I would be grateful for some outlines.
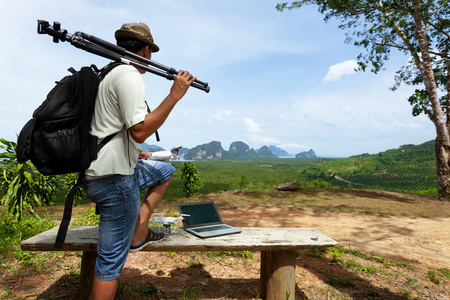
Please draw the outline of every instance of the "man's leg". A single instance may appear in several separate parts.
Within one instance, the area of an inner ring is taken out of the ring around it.
[[[91,296],[90,299],[93,300],[113,300],[115,297],[116,292],[118,284],[118,279],[116,279],[109,281],[102,281],[94,277],[94,279]]]
[[[141,206],[137,222],[135,228],[133,237],[131,243],[132,246],[135,246],[142,242],[146,237],[148,233],[148,223],[153,212],[156,207],[159,203],[163,197],[165,193],[173,178],[173,174],[167,181],[163,183],[149,188],[145,194],[143,203]]]
[[[108,300],[114,298],[117,289],[118,279],[125,263],[129,250],[129,246],[139,212],[140,208],[140,192],[135,180],[134,176],[115,175],[91,181],[87,181],[84,186],[84,190],[88,198],[97,204],[100,214],[98,249],[98,255],[96,260],[95,275],[92,288],[91,299],[95,300],[102,299]]]

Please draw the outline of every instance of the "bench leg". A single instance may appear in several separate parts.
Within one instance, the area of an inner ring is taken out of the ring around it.
[[[79,293],[80,299],[89,299],[91,293],[94,275],[95,265],[96,260],[97,256],[97,251],[84,251],[82,256],[81,267],[79,287]]]
[[[296,257],[295,250],[279,250],[275,251],[261,251],[261,265],[260,274],[261,296],[264,299],[270,300],[291,299],[295,299],[295,271]]]

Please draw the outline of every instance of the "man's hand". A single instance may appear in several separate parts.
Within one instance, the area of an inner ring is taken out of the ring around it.
[[[177,101],[181,99],[186,93],[188,89],[191,85],[196,79],[196,77],[194,77],[187,71],[180,70],[175,78],[170,92]]]
[[[138,149],[139,155],[139,159],[142,159],[146,160],[150,157],[151,153],[152,152],[146,152],[139,150]]]

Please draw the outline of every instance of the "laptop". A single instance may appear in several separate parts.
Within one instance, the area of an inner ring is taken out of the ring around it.
[[[240,233],[242,230],[223,223],[215,204],[213,201],[207,201],[205,202],[183,203],[178,203],[177,207],[179,212],[183,217],[183,225],[184,230],[192,234],[201,238],[206,238],[231,234]]]

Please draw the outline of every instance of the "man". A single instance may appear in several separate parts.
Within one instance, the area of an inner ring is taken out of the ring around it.
[[[98,251],[91,299],[114,299],[117,288],[118,279],[130,250],[136,252],[150,242],[164,239],[164,234],[151,231],[148,227],[149,218],[164,194],[173,177],[173,167],[166,164],[157,166],[150,175],[142,163],[138,164],[138,154],[137,143],[142,143],[162,125],[176,104],[185,94],[195,78],[186,71],[181,71],[177,74],[169,94],[155,110],[147,114],[145,99],[145,85],[141,75],[146,72],[129,65],[119,65],[106,75],[100,84],[90,132],[101,141],[105,137],[118,132],[100,151],[96,160],[92,162],[86,173],[85,193],[89,199],[96,203],[100,213]],[[115,34],[118,45],[145,58],[151,59],[151,53],[159,51],[159,47],[154,42],[149,27],[143,23],[130,23],[122,26]],[[140,206],[140,187],[149,187]]]

